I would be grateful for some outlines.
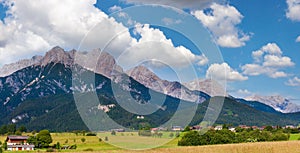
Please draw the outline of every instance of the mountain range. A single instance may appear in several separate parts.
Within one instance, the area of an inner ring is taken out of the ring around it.
[[[116,62],[114,58],[109,54],[98,49],[88,52],[80,52],[75,50],[65,51],[59,47],[55,47],[42,56],[36,56],[29,60],[24,60],[11,64],[3,66],[0,70],[1,74],[0,81],[0,91],[1,95],[0,99],[1,107],[0,123],[5,124],[10,123],[23,124],[27,125],[30,129],[37,129],[48,128],[54,130],[63,130],[86,129],[87,127],[83,124],[77,111],[73,93],[87,93],[96,92],[102,104],[91,104],[88,111],[97,114],[104,111],[115,120],[122,125],[129,128],[137,128],[142,124],[146,123],[157,126],[168,121],[177,110],[181,99],[183,101],[185,109],[193,108],[197,107],[197,112],[190,124],[197,124],[202,120],[206,110],[209,106],[211,99],[218,99],[218,97],[225,97],[225,102],[219,117],[216,123],[248,124],[249,125],[263,125],[270,124],[274,125],[295,124],[299,124],[298,113],[292,113],[300,111],[298,106],[283,98],[279,97],[265,97],[255,96],[244,99],[238,99],[231,96],[214,80],[197,80],[187,83],[173,82],[161,79],[154,73],[144,66],[139,66],[125,72]],[[138,113],[128,112],[121,107],[123,102],[125,105],[133,101],[143,104],[152,104],[157,111],[150,115],[145,114],[145,120],[140,120],[136,119]],[[161,101],[162,97],[166,98],[161,105],[158,101]],[[119,104],[118,99],[122,99],[122,103]],[[92,75],[93,79],[88,77]]]

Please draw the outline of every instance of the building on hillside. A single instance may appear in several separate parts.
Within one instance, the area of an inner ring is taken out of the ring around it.
[[[125,132],[125,129],[112,129],[109,131],[121,132]]]
[[[223,126],[221,125],[219,125],[215,127],[214,130],[222,130],[223,128]]]
[[[12,151],[18,151],[25,150],[29,151],[30,150],[34,150],[34,145],[27,143],[28,136],[7,136],[6,140],[7,144],[7,150]]]
[[[170,130],[175,131],[182,131],[184,129],[180,126],[172,126],[172,129]]]

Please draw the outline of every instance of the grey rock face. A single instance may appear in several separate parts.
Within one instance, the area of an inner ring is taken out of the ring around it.
[[[206,99],[202,97],[197,93],[191,90],[190,90],[178,82],[172,82],[165,80],[160,79],[159,77],[147,68],[143,66],[138,66],[126,72],[127,74],[137,81],[149,88],[158,92],[174,97],[184,100],[194,102],[202,102],[206,100]]]
[[[0,68],[0,77],[4,77],[9,75],[13,73],[26,67],[28,67],[35,64],[39,63],[43,57],[41,56],[35,56],[30,59],[27,59],[21,60],[15,63],[9,64],[7,64]]]
[[[283,113],[288,113],[299,112],[300,110],[300,106],[291,102],[291,101],[283,97],[278,95],[272,96],[264,96],[254,95],[252,96],[246,97],[245,99],[249,101],[257,101],[265,104],[272,107],[276,110]]]

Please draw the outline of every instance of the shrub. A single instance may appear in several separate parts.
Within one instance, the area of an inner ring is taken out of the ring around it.
[[[45,151],[48,152],[54,152],[54,149],[53,148],[49,148]]]
[[[87,133],[86,136],[96,136],[96,133]]]
[[[76,149],[77,147],[77,145],[75,144],[73,145],[71,145],[69,149]]]
[[[113,131],[112,130],[111,135],[116,135],[116,133],[117,132]]]
[[[81,138],[81,140],[83,143],[87,140],[85,138]]]
[[[93,151],[93,149],[91,148],[87,148],[87,149],[82,150],[84,151]]]

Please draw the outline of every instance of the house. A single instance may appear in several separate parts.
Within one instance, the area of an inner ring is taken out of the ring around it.
[[[232,132],[236,132],[236,128],[234,127],[229,127],[228,130]]]
[[[184,129],[180,126],[173,126],[171,130],[174,131],[182,131]]]
[[[7,136],[6,140],[7,144],[7,150],[11,151],[24,150],[34,150],[34,145],[32,145],[28,143],[27,142],[28,136]]]
[[[215,127],[214,130],[222,130],[223,128],[223,126],[221,125],[219,125]]]
[[[120,132],[125,132],[125,129],[111,129],[111,131]]]

